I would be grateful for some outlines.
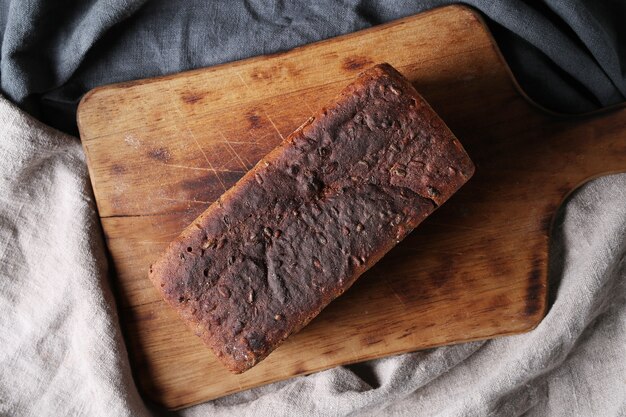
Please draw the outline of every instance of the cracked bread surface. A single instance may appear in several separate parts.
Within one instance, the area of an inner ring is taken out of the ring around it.
[[[359,276],[375,263],[468,180],[474,172],[474,165],[459,142],[438,116],[405,78],[388,64],[379,64],[365,71],[328,106],[317,113],[273,150],[181,233],[150,268],[149,277],[166,301],[213,351],[228,369],[236,373],[246,371],[264,358],[291,334],[302,328],[329,303],[349,288]]]

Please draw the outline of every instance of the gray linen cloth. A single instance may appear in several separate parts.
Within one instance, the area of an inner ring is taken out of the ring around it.
[[[0,97],[0,209],[0,414],[10,416],[145,416],[149,415],[326,416],[350,415],[447,416],[626,416],[626,174],[600,178],[576,191],[558,214],[551,246],[551,295],[553,302],[544,321],[531,333],[483,342],[475,342],[411,353],[338,368],[239,393],[172,414],[143,402],[134,385],[109,286],[101,236],[84,158],[78,139],[47,127]]]

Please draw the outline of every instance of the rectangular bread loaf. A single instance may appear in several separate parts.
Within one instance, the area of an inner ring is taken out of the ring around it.
[[[357,278],[378,260],[467,181],[474,172],[473,164],[457,139],[406,79],[387,63],[369,68],[343,91],[333,103],[312,117],[265,157],[189,226],[150,268],[150,278],[163,297],[232,372],[240,373],[257,364],[291,334],[302,328],[330,302],[349,288]]]

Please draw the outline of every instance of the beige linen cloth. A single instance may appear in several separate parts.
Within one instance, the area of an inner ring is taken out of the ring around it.
[[[551,307],[545,319],[535,330],[527,334],[422,351],[329,370],[255,389],[172,413],[143,401],[134,385],[109,285],[104,247],[83,153],[78,139],[47,128],[0,97],[0,416],[146,416],[150,415],[219,416],[336,416],[343,415],[452,416],[626,416],[626,174],[600,178],[576,191],[558,215],[551,244]]]

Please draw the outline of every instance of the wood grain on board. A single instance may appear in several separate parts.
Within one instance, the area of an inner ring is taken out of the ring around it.
[[[267,383],[348,363],[429,347],[528,331],[538,324],[546,311],[548,237],[551,220],[563,197],[578,184],[603,172],[626,170],[626,115],[623,110],[581,119],[554,117],[537,109],[520,94],[478,14],[462,6],[449,6],[377,27],[280,53],[164,77],[96,88],[80,102],[78,121],[96,198],[114,269],[114,287],[134,374],[143,394],[171,408],[178,408]],[[465,187],[308,325],[252,370],[240,375],[231,375],[169,309],[147,279],[148,266],[178,233],[270,150],[368,66],[387,61],[408,77],[457,135],[478,167],[475,175]]]

